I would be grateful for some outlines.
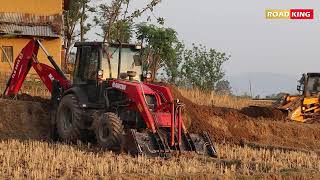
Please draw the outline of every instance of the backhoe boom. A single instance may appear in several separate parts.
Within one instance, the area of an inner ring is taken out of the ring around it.
[[[22,85],[32,66],[39,76],[41,80],[45,85],[50,92],[52,91],[52,81],[57,80],[62,88],[66,89],[70,87],[70,83],[67,79],[64,74],[59,67],[55,62],[52,56],[50,56],[41,43],[39,39],[32,39],[22,50],[19,54],[15,61],[12,73],[9,80],[8,79],[7,85],[3,94],[6,95],[17,95],[22,86]],[[39,62],[37,57],[38,53],[39,47],[44,51],[48,59],[54,68],[47,65]]]

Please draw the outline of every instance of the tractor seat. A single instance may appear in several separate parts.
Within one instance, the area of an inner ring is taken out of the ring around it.
[[[127,71],[127,74],[129,78],[129,80],[133,80],[133,79],[137,74],[137,72],[135,71]]]

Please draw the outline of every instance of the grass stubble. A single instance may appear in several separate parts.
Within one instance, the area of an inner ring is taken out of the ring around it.
[[[135,157],[124,154],[116,154],[106,151],[99,151],[92,146],[80,144],[76,145],[72,145],[29,140],[25,141],[13,140],[0,141],[0,177],[5,178],[26,178],[30,179],[67,178],[112,178],[119,179],[138,178],[136,179],[145,178],[156,179],[163,178],[167,179],[182,178],[200,178],[204,179],[221,178],[255,177],[260,178],[274,176],[290,176],[296,173],[301,176],[307,172],[308,177],[318,177],[320,170],[320,160],[318,154],[311,152],[303,152],[276,150],[261,149],[259,150],[244,146],[221,144],[216,145],[219,151],[219,159],[214,159],[197,155],[191,156],[187,156],[173,157],[169,159],[143,157],[145,156]]]
[[[89,179],[93,178],[118,179],[178,179],[232,179],[236,178],[245,179],[316,179],[320,177],[320,159],[318,154],[314,152],[300,151],[287,151],[279,149],[274,149],[262,148],[258,149],[245,146],[232,145],[228,144],[216,144],[220,158],[215,159],[199,156],[187,156],[173,157],[169,159],[142,157],[134,157],[124,154],[115,154],[111,152],[98,150],[90,145],[73,145],[32,140],[25,140],[11,139],[0,141],[0,177],[3,178],[25,179],[74,178]],[[238,109],[252,104],[252,100],[245,98],[240,98],[228,96],[218,96],[212,92],[204,93],[198,90],[191,90],[179,89],[182,95],[189,98],[194,104],[227,107]],[[45,96],[37,91],[45,92],[40,89],[25,86],[24,91],[36,96]]]

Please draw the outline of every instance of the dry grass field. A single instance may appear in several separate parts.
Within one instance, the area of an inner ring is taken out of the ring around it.
[[[8,140],[0,142],[0,177],[5,178],[45,179],[52,178],[106,178],[125,179],[136,178],[140,179],[145,178],[158,179],[163,178],[167,179],[180,178],[184,179],[195,178],[207,179],[218,178],[240,178],[252,176],[256,178],[287,177],[289,173],[298,177],[316,177],[320,171],[320,159],[316,154],[304,152],[286,152],[278,150],[273,151],[264,149],[259,150],[255,150],[248,147],[243,147],[232,145],[218,145],[220,159],[214,159],[197,156],[192,157],[188,156],[176,157],[170,159],[139,157],[135,158],[128,155],[117,155],[110,152],[99,151],[88,146],[80,145],[53,144],[48,142]],[[304,175],[308,172],[308,176]]]
[[[39,114],[45,111],[39,103],[26,102],[22,103],[7,101],[7,107],[15,106],[17,111],[22,111],[27,107],[24,113],[11,115],[4,111],[11,118],[5,120],[0,118],[0,132],[5,135],[12,134],[12,129],[19,130],[23,133],[16,136],[8,136],[0,141],[0,178],[5,179],[54,179],[58,178],[71,179],[173,179],[318,179],[320,175],[320,159],[318,151],[310,149],[299,150],[299,149],[292,150],[276,148],[253,148],[245,145],[241,146],[231,143],[224,143],[216,144],[220,158],[215,159],[194,155],[184,155],[168,159],[143,157],[134,157],[124,154],[116,154],[98,149],[95,145],[85,144],[71,145],[36,139],[45,135],[46,129],[44,123],[45,116],[38,118]],[[225,96],[218,96],[213,93],[206,93],[196,90],[179,89],[182,95],[198,105],[204,105],[203,109],[209,116],[211,106],[218,106],[239,109],[253,104],[252,100],[241,98]],[[247,124],[254,125],[251,130],[259,128],[255,126],[258,122],[249,120],[237,121],[224,119],[226,115],[242,119],[237,110],[221,109],[221,114],[214,112],[219,120],[212,122],[226,130],[219,132],[223,135],[230,131],[230,138],[238,137],[242,134],[237,126],[227,123],[237,123],[245,129]],[[43,90],[43,86],[25,83],[21,92],[37,96],[49,97],[48,92]],[[271,122],[276,126],[270,126],[269,121],[260,120],[261,126],[271,128],[260,132],[273,131],[278,134],[276,124],[291,128],[293,123]],[[42,131],[37,134],[28,131],[35,131],[38,127],[42,127]],[[24,134],[28,132],[32,139],[22,138]],[[254,134],[253,139],[260,138],[260,134]],[[29,125],[25,128],[16,127],[17,125]],[[12,119],[17,119],[22,122],[15,123]],[[32,117],[32,121],[28,121],[28,117]],[[4,86],[0,84],[0,91]],[[267,106],[269,102],[262,102]]]
[[[179,88],[179,92],[185,97],[192,101],[194,103],[200,105],[211,106],[224,107],[238,109],[252,105],[261,105],[263,106],[272,104],[272,101],[266,100],[258,100],[260,101],[254,100],[249,99],[251,98],[243,97],[238,97],[226,95],[218,95],[214,92],[213,91],[209,92],[204,92],[197,89],[187,89]]]
[[[197,89],[189,89],[179,88],[179,92],[185,97],[186,97],[194,103],[196,104],[208,106],[212,106],[232,108],[239,109],[252,105],[260,105],[264,106],[267,105],[271,105],[272,101],[266,100],[259,100],[259,101],[244,97],[238,97],[226,95],[218,95],[213,92],[214,91],[208,92],[204,92]],[[50,93],[44,85],[40,82],[36,82],[28,81],[30,82],[25,82],[22,87],[20,93],[23,93],[28,94],[34,96],[47,97],[48,99],[51,95]],[[0,78],[0,92],[3,92],[5,88],[6,83],[5,80]]]

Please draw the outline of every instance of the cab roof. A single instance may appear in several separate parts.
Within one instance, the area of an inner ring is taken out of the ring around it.
[[[314,73],[308,73],[306,74],[310,77],[320,77],[320,73],[318,73],[312,72]]]
[[[114,43],[98,42],[76,42],[74,46],[76,47],[87,46],[98,46],[109,45],[111,47],[119,47],[119,43]],[[122,43],[122,47],[125,48],[135,48],[137,45],[136,44]]]

